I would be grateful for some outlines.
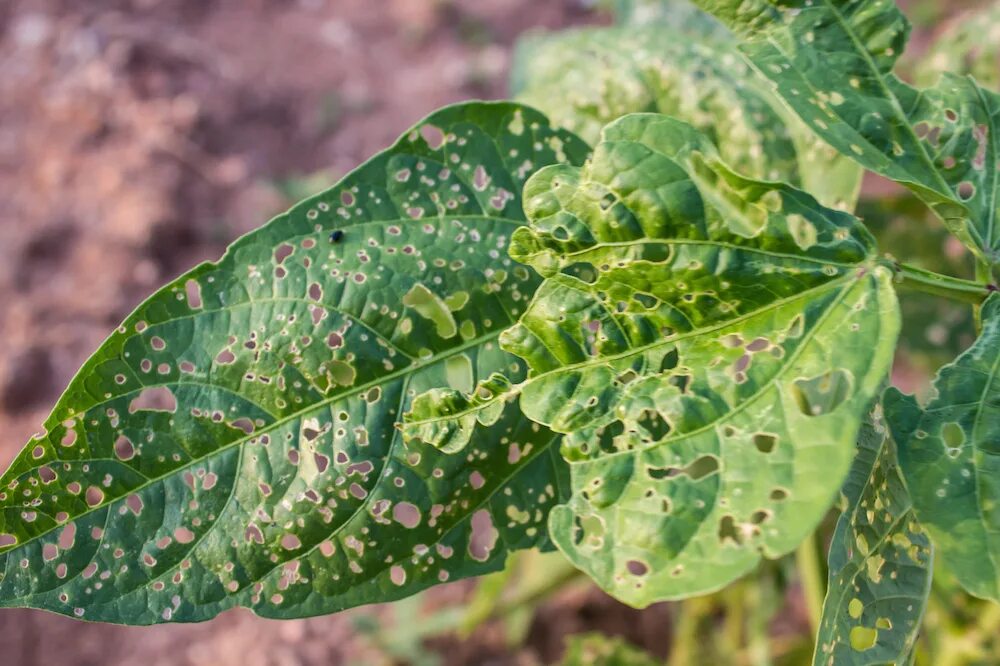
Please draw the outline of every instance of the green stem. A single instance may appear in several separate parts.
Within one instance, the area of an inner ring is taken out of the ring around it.
[[[983,260],[976,260],[976,280],[985,284],[992,284],[993,277],[991,265]],[[981,302],[974,305],[974,318],[977,335],[982,333],[981,308]]]
[[[796,561],[813,635],[818,635],[825,592],[825,581],[823,580],[816,535],[811,533],[799,546],[796,552]]]
[[[989,294],[991,290],[985,279],[981,282],[962,279],[944,275],[906,264],[896,263],[894,267],[901,286],[926,293],[973,304],[978,306]]]

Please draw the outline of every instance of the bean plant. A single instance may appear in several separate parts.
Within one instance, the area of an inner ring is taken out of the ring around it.
[[[895,74],[911,27],[891,0],[697,0],[693,6],[674,2],[620,2],[620,25],[528,37],[517,50],[513,102],[468,102],[438,110],[336,184],[234,242],[220,260],[195,267],[144,301],[86,362],[44,423],[0,480],[0,606],[39,608],[86,620],[142,625],[206,620],[237,606],[269,618],[302,618],[407,597],[432,586],[500,570],[515,550],[555,550],[612,596],[634,607],[715,593],[828,535],[826,571],[800,556],[801,578],[818,614],[814,664],[912,663],[935,572],[982,600],[1000,601],[1000,334],[998,182],[1000,95],[960,71],[965,59],[932,50],[934,67],[954,66],[919,89]],[[921,401],[890,386],[900,332],[929,326],[900,313],[926,313],[927,296],[954,302],[975,336],[958,343]],[[864,171],[897,183],[915,211],[894,246],[884,247],[855,211]],[[940,219],[972,266],[965,278],[934,271],[944,245],[920,205]],[[567,660],[582,664],[589,653],[648,663],[625,646],[587,639],[573,644]],[[938,241],[924,266],[900,261],[907,243],[928,234]],[[832,508],[841,511],[832,532],[821,527]]]

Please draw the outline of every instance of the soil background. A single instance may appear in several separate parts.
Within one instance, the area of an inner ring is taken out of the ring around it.
[[[526,29],[609,22],[609,18],[584,0],[0,0],[0,433],[0,469],[4,468],[36,429],[79,366],[126,314],[156,287],[202,261],[218,258],[228,243],[285,209],[294,200],[325,188],[436,107],[465,99],[505,97],[512,42]],[[237,609],[205,624],[132,628],[84,623],[34,610],[0,610],[0,663],[7,665],[279,666],[400,663],[356,627],[357,611],[309,620],[274,622]],[[497,625],[486,625],[467,639],[416,640],[411,662],[430,657],[444,664],[536,664],[557,661],[567,634],[591,629],[619,635],[663,657],[672,609],[662,604],[638,613],[589,587],[575,587],[544,603],[531,618],[523,645],[510,649]],[[430,607],[468,597],[471,582],[441,587],[427,596]],[[809,631],[796,598],[781,620],[792,634]],[[375,615],[411,613],[394,619],[403,624],[424,620],[429,608],[409,605],[400,610],[375,609]]]

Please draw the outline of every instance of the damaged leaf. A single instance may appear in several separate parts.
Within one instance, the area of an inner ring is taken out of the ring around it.
[[[899,449],[900,465],[912,496],[916,515],[929,532],[944,564],[971,594],[1000,602],[1000,483],[1000,309],[1000,296],[992,295],[982,309],[983,330],[978,340],[952,363],[942,368],[934,382],[934,395],[923,408],[913,398],[890,388],[885,397],[886,416]]]
[[[570,463],[573,497],[550,513],[550,536],[570,560],[616,597],[634,606],[716,590],[751,569],[764,557],[775,558],[793,549],[823,517],[849,468],[859,425],[889,366],[900,323],[889,270],[878,264],[872,237],[853,216],[821,207],[813,198],[790,186],[745,178],[730,170],[705,138],[688,125],[661,115],[629,115],[607,127],[591,161],[585,167],[555,166],[541,170],[526,184],[525,199],[530,225],[515,232],[510,254],[547,277],[518,323],[501,336],[502,347],[526,360],[530,378],[513,388],[527,417],[564,435],[562,453]],[[406,431],[417,433],[430,417],[445,422],[468,416],[443,410],[434,416],[406,414]]]
[[[863,426],[858,441],[858,451],[843,491],[846,507],[838,522],[829,550],[829,579],[814,659],[814,666],[828,666],[909,663],[929,594],[932,574],[932,545],[913,514],[911,501],[899,471],[895,449],[878,409]]]
[[[135,624],[204,620],[237,605],[274,618],[304,617],[406,596],[432,585],[499,569],[508,550],[547,545],[545,514],[560,497],[562,469],[552,433],[524,421],[516,411],[494,414],[491,433],[477,438],[464,457],[447,457],[429,445],[404,446],[395,425],[413,395],[441,385],[467,389],[500,370],[520,380],[524,364],[498,348],[496,337],[522,313],[539,279],[505,257],[509,239],[523,220],[520,189],[531,172],[557,162],[581,163],[589,148],[530,108],[508,103],[470,103],[439,110],[328,191],[303,202],[232,245],[220,262],[203,264],[162,289],[139,307],[87,362],[36,436],[0,480],[0,606],[41,608],[81,618]]]

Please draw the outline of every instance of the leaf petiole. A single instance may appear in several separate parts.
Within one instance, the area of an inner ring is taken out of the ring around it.
[[[997,285],[984,283],[948,276],[907,264],[892,262],[891,267],[896,272],[896,280],[899,286],[922,292],[976,305],[981,304],[990,293],[997,290]]]

